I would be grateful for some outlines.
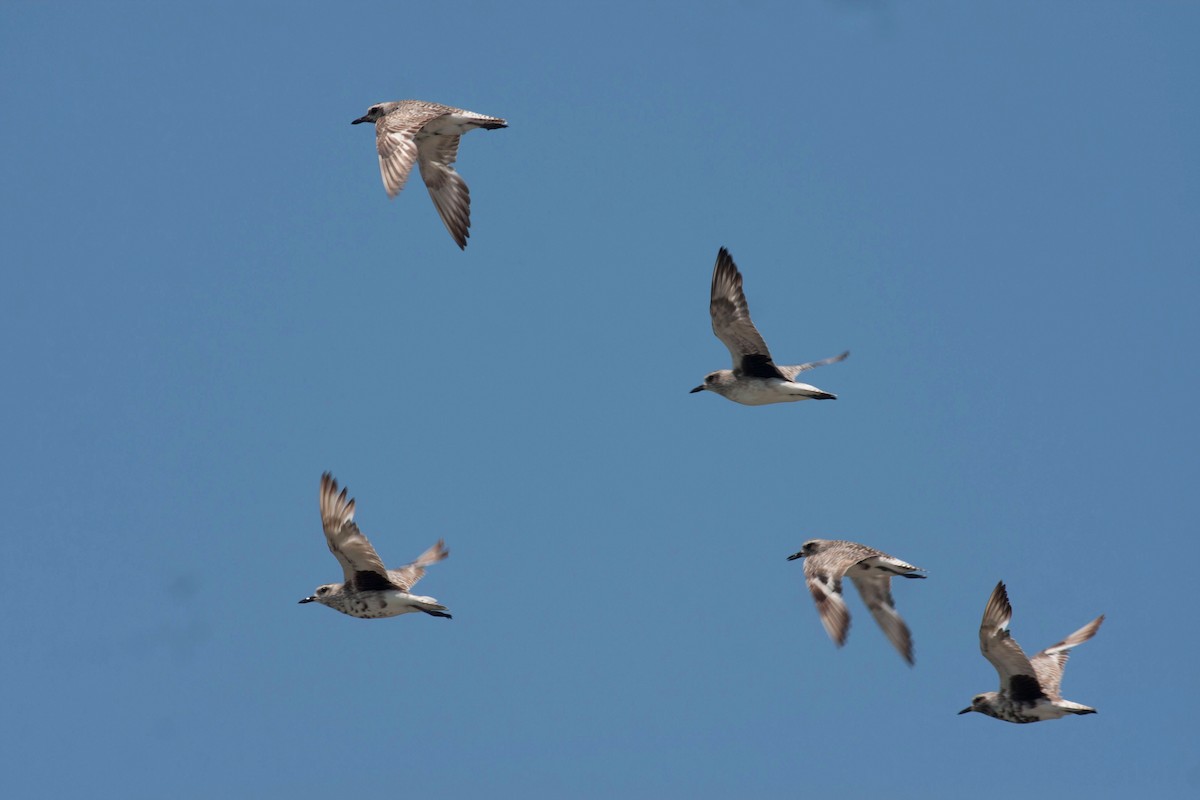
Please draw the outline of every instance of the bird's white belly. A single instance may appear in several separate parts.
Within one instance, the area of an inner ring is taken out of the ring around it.
[[[1063,709],[1050,702],[1040,702],[1031,709],[1026,710],[1024,713],[1041,721],[1055,720],[1066,716],[1067,712]]]
[[[739,382],[728,389],[726,396],[730,399],[745,405],[761,405],[812,399],[804,395],[794,393],[792,389],[813,389],[803,384],[799,384],[775,378]]]
[[[355,616],[366,617],[389,617],[419,611],[412,601],[412,595],[398,590],[388,590],[372,592],[362,595],[352,604]]]

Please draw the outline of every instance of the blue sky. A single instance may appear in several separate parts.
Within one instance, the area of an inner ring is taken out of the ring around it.
[[[1193,796],[1200,787],[1194,641],[1190,571],[1172,569],[1195,539],[1198,435],[1195,418],[1200,182],[1200,9],[1189,4],[824,2],[691,4],[5,4],[0,11],[0,248],[7,287],[0,295],[5,527],[0,793],[10,796],[326,797],[345,790],[433,797],[578,797],[1008,796],[1006,779],[1057,797]],[[389,202],[379,179],[371,131],[348,124],[376,101],[427,99],[509,119],[509,129],[466,136],[457,166],[473,191],[473,235],[465,253],[453,245],[418,180]],[[394,567],[444,536],[452,552],[420,585],[456,615],[362,622],[296,600],[341,575],[320,534],[316,486],[327,469],[352,491],[362,527]],[[997,682],[975,638],[985,600],[998,579],[1008,583],[1017,639],[1036,651],[1105,612],[1100,634],[1074,652],[1063,690],[1100,714],[1023,727],[956,712]],[[839,401],[749,408],[688,390],[729,358],[708,327],[709,278],[720,245],[738,260],[756,323],[782,362],[853,353],[811,379]],[[810,537],[857,539],[928,569],[929,580],[896,586],[896,603],[914,631],[917,665],[905,666],[850,589],[854,627],[841,651],[826,638],[791,554]]]

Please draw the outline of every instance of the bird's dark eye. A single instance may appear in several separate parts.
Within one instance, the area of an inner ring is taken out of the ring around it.
[[[322,595],[327,594],[329,590],[328,587],[322,587],[318,589],[317,593],[318,595]]]

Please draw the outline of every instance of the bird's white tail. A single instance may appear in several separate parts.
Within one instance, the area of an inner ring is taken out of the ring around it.
[[[452,618],[446,606],[441,605],[434,597],[410,595],[409,600],[412,606],[423,612],[431,615],[441,617]]]

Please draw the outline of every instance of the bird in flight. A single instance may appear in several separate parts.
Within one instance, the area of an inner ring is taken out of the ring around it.
[[[1094,637],[1104,619],[1103,614],[1063,640],[1029,658],[1007,630],[1013,613],[1004,584],[1001,580],[994,589],[985,608],[979,633],[981,653],[996,669],[1000,678],[1000,690],[975,695],[970,706],[960,711],[960,715],[974,711],[1002,720],[1015,723],[1029,723],[1057,719],[1069,714],[1079,715],[1097,713],[1096,709],[1062,699],[1060,687],[1070,649]]]
[[[836,399],[836,395],[794,380],[800,373],[821,366],[841,361],[849,355],[849,351],[822,360],[791,366],[776,365],[762,337],[751,320],[743,288],[742,276],[728,251],[723,246],[719,251],[712,277],[710,305],[713,332],[727,347],[732,357],[733,370],[716,370],[705,377],[704,383],[692,389],[691,393],[709,390],[735,402],[747,405],[761,405],[810,399],[827,400]]]
[[[327,545],[343,568],[344,582],[322,585],[312,595],[300,600],[301,604],[316,602],[348,615],[360,618],[389,617],[419,611],[435,617],[451,618],[451,614],[435,598],[411,594],[411,588],[423,577],[426,567],[446,558],[450,554],[441,540],[428,549],[413,562],[398,569],[388,570],[369,541],[354,522],[355,500],[347,498],[347,489],[340,489],[330,473],[325,472],[320,479],[319,507]]]
[[[394,198],[403,188],[415,163],[419,165],[422,177],[439,215],[456,244],[462,249],[466,247],[470,224],[470,194],[466,183],[452,167],[456,160],[461,135],[475,128],[498,129],[507,127],[506,120],[431,102],[405,100],[379,103],[370,107],[365,115],[352,121],[352,125],[371,121],[375,124],[378,156],[383,182],[388,196]]]
[[[839,648],[844,644],[850,625],[850,617],[842,592],[842,577],[849,577],[880,627],[896,649],[910,665],[914,663],[912,639],[908,627],[896,611],[891,592],[891,579],[895,576],[922,580],[926,575],[917,574],[921,569],[882,552],[858,543],[846,541],[814,539],[804,543],[801,550],[788,557],[788,561],[805,558],[804,570],[807,585],[815,601],[820,618],[829,636]]]

